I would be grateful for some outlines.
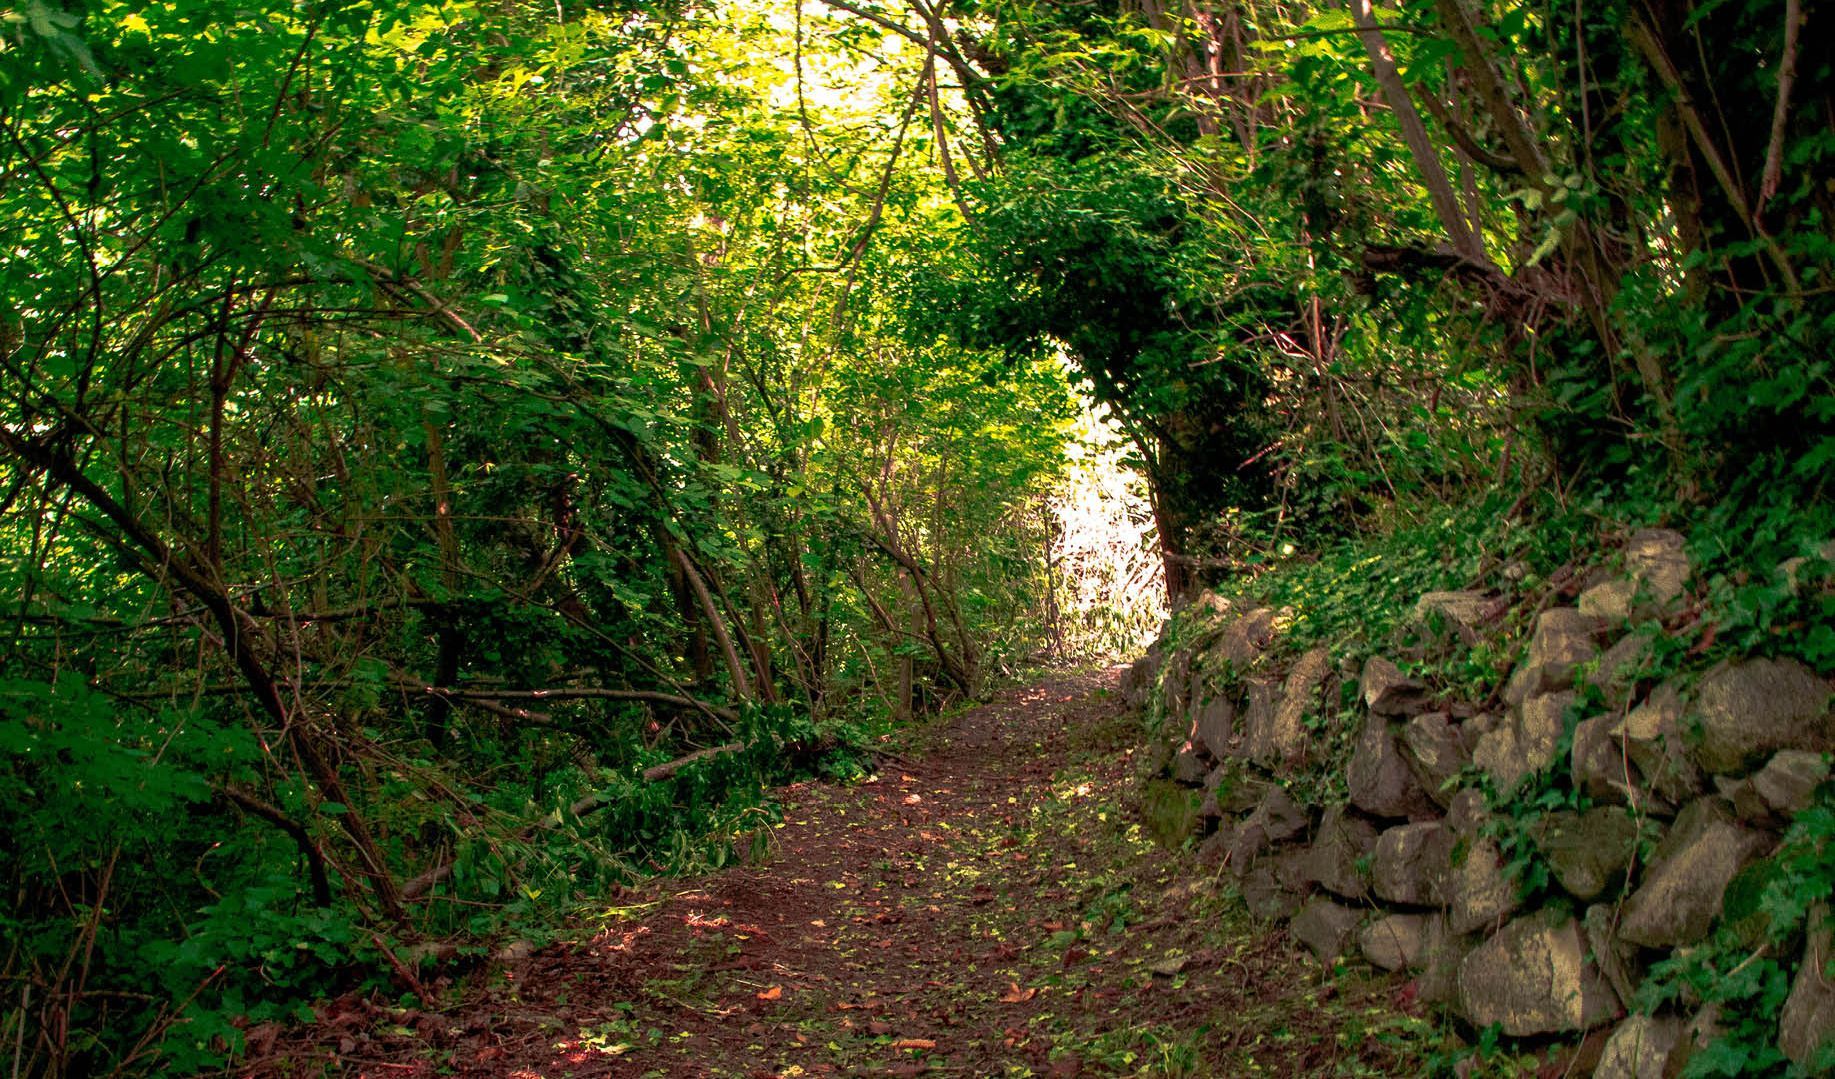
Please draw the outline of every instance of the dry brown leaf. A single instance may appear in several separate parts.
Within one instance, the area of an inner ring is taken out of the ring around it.
[[[783,990],[781,986],[773,986],[756,994],[757,999],[768,1001],[777,1000],[781,998],[783,994]]]
[[[1015,983],[1010,983],[1009,991],[998,999],[1003,1003],[1022,1003],[1030,1000],[1037,995],[1037,987],[1031,987],[1023,989]]]

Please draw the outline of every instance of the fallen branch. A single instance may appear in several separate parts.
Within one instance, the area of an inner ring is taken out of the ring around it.
[[[666,704],[707,714],[730,723],[738,722],[740,716],[734,710],[689,697],[659,691],[586,687],[563,687],[527,690],[441,686],[437,686],[406,678],[398,679],[398,687],[414,692],[443,697],[456,701],[488,701],[598,699]]]

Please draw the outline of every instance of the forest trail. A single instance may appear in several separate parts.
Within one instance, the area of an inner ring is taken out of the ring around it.
[[[444,1010],[397,1010],[349,998],[322,1007],[318,1026],[275,1043],[245,1071],[313,1075],[318,1062],[344,1074],[537,1076],[1240,1075],[1395,1074],[1414,1019],[1392,983],[1327,981],[1283,932],[1253,921],[1220,883],[1145,837],[1131,751],[1137,734],[1106,673],[1053,676],[910,734],[874,781],[849,787],[810,782],[783,790],[784,819],[764,860],[697,878],[656,880],[583,917],[577,935],[454,992],[461,1002]]]

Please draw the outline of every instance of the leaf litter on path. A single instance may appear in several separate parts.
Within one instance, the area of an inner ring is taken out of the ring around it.
[[[1392,984],[1334,993],[1283,932],[1252,922],[1224,882],[1207,877],[1192,858],[1144,839],[1135,803],[1138,720],[1121,714],[1111,672],[1058,675],[907,734],[896,778],[844,787],[805,782],[780,791],[785,810],[770,859],[689,880],[656,880],[626,896],[603,926],[458,986],[441,1023],[409,1029],[384,1005],[364,1003],[367,1031],[322,1023],[283,1035],[242,1072],[275,1079],[315,1060],[341,1070],[387,1075],[681,1077],[841,1076],[1372,1075],[1410,1073],[1408,1015],[1394,1013]]]

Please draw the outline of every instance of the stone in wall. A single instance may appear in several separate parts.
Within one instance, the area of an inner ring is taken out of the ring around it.
[[[1824,1043],[1835,1037],[1835,980],[1828,975],[1827,968],[1831,955],[1831,935],[1827,923],[1828,909],[1820,906],[1810,912],[1812,931],[1808,934],[1803,957],[1780,1016],[1778,1044],[1785,1056],[1799,1065],[1807,1065]]]
[[[1555,762],[1568,710],[1578,698],[1570,690],[1533,695],[1516,707],[1513,721],[1500,726],[1481,736],[1473,754],[1473,762],[1491,776],[1498,792],[1507,795],[1531,774]]]
[[[1732,823],[1730,810],[1721,799],[1703,798],[1689,804],[1678,816],[1672,831],[1659,845],[1639,887],[1626,899],[1619,927],[1620,938],[1645,947],[1662,948],[1691,944],[1705,937],[1714,919],[1720,914],[1727,885],[1742,868],[1771,844],[1771,836]]]
[[[1346,774],[1349,796],[1353,805],[1372,816],[1395,819],[1433,816],[1433,805],[1401,751],[1400,742],[1383,717],[1374,713],[1365,717],[1363,730],[1349,762]]]
[[[1744,821],[1781,829],[1795,814],[1810,806],[1815,789],[1830,777],[1829,761],[1823,754],[1800,750],[1783,750],[1773,756],[1762,769],[1743,779],[1734,780],[1727,777],[1715,777],[1721,794],[1733,804],[1736,814]]]
[[[1830,685],[1797,661],[1758,659],[1722,664],[1701,678],[1685,726],[1695,730],[1697,738],[1690,757],[1706,772],[1731,775],[1743,774],[1783,748],[1824,752],[1835,748],[1835,711],[1830,710]]]
[[[1413,717],[1404,724],[1400,735],[1404,758],[1427,797],[1444,807],[1449,804],[1453,794],[1451,782],[1470,761],[1470,754],[1459,726],[1451,721],[1447,713],[1437,712]]]
[[[1519,890],[1505,872],[1497,843],[1482,833],[1489,816],[1483,797],[1477,790],[1467,788],[1457,792],[1451,802],[1445,824],[1453,838],[1450,861],[1443,889],[1450,930],[1458,935],[1497,925],[1520,907]]]
[[[1627,780],[1633,775],[1618,740],[1609,735],[1619,721],[1613,715],[1602,715],[1580,722],[1576,727],[1570,751],[1570,772],[1572,785],[1595,803],[1625,804],[1629,797]]]
[[[1283,684],[1275,722],[1277,737],[1290,741],[1305,742],[1305,716],[1323,709],[1325,691],[1332,673],[1331,655],[1325,648],[1314,648],[1302,654],[1291,667]]]
[[[1209,693],[1198,705],[1195,717],[1195,726],[1197,738],[1214,758],[1224,760],[1237,754],[1240,739],[1236,727],[1236,709],[1234,703],[1222,692]]]
[[[1449,1007],[1456,1007],[1458,996],[1458,975],[1464,960],[1480,942],[1474,935],[1453,935],[1449,925],[1439,941],[1425,956],[1415,984],[1419,997],[1423,1002]]]
[[[1373,894],[1384,901],[1415,906],[1437,906],[1443,904],[1453,839],[1446,826],[1437,820],[1393,826],[1379,835],[1371,860],[1371,881]]]
[[[1246,736],[1246,751],[1251,760],[1265,768],[1276,769],[1283,765],[1297,763],[1303,755],[1305,744],[1303,731],[1281,732],[1276,729],[1280,691],[1279,681],[1268,678],[1250,680],[1247,686],[1243,723]]]
[[[1202,813],[1213,817],[1232,816],[1250,811],[1259,804],[1272,784],[1267,780],[1245,774],[1235,762],[1225,762],[1214,769],[1205,778],[1204,785],[1207,792]]]
[[[1680,694],[1674,685],[1667,683],[1658,687],[1620,723],[1607,728],[1606,737],[1615,744],[1620,745],[1642,787],[1651,797],[1639,804],[1653,810],[1670,812],[1690,800],[1705,787],[1704,777],[1689,757],[1682,729],[1683,706]]]
[[[1199,843],[1196,853],[1196,858],[1199,864],[1207,868],[1215,868],[1223,865],[1229,857],[1235,838],[1236,824],[1226,818],[1216,830]]]
[[[1613,1018],[1619,1011],[1618,999],[1590,960],[1578,925],[1571,917],[1562,919],[1543,911],[1515,920],[1469,954],[1460,967],[1457,1002],[1462,1016],[1477,1028],[1499,1025],[1504,1033],[1517,1037],[1588,1030]]]
[[[1480,640],[1485,627],[1492,619],[1496,604],[1480,592],[1464,590],[1427,592],[1420,597],[1412,613],[1412,621],[1425,628],[1435,619],[1466,644],[1475,644]]]
[[[1171,765],[1171,776],[1175,782],[1194,787],[1201,785],[1210,770],[1205,756],[1188,741],[1176,752]]]
[[[1641,633],[1633,633],[1622,638],[1602,653],[1595,667],[1586,677],[1586,683],[1598,689],[1603,696],[1606,707],[1620,713],[1630,703],[1638,682],[1643,678],[1654,657],[1654,639]]]
[[[1322,964],[1329,967],[1348,947],[1360,919],[1359,912],[1324,897],[1316,897],[1307,902],[1290,922],[1289,932],[1309,949]]]
[[[1228,865],[1238,875],[1246,874],[1258,856],[1275,845],[1296,838],[1306,831],[1308,815],[1284,788],[1270,784],[1254,810],[1235,829],[1229,848]]]
[[[1388,971],[1422,968],[1440,947],[1446,935],[1445,919],[1439,914],[1413,913],[1384,914],[1367,923],[1358,932],[1357,939],[1360,950],[1367,961],[1377,968]]]
[[[1262,656],[1274,636],[1276,613],[1270,608],[1255,608],[1229,623],[1209,652],[1215,665],[1223,666],[1238,675],[1246,673]]]
[[[1598,638],[1604,628],[1601,620],[1571,608],[1555,608],[1541,613],[1523,659],[1517,666],[1506,686],[1504,698],[1514,708],[1534,695],[1568,689],[1573,685],[1574,673],[1579,666],[1596,658],[1599,653]]]
[[[1403,674],[1396,664],[1382,656],[1372,656],[1364,665],[1359,686],[1360,695],[1370,713],[1385,716],[1401,716],[1415,714],[1426,709],[1427,687],[1418,680]]]
[[[1580,611],[1615,622],[1656,618],[1674,607],[1683,594],[1690,569],[1681,535],[1668,530],[1644,530],[1632,535],[1625,548],[1625,573],[1591,588],[1578,597]]]
[[[1129,709],[1137,711],[1145,707],[1150,693],[1158,679],[1162,655],[1160,643],[1155,641],[1142,656],[1124,670],[1119,687],[1125,704]]]
[[[1593,1073],[1593,1079],[1665,1079],[1670,1058],[1682,1033],[1682,1020],[1672,1017],[1659,1018],[1641,1014],[1628,1016],[1613,1032]]]
[[[1455,853],[1443,888],[1448,911],[1449,923],[1455,933],[1471,932],[1492,925],[1514,913],[1520,906],[1519,889],[1506,873],[1501,861],[1501,853],[1494,840],[1479,837],[1462,844],[1463,850]]]
[[[1624,809],[1613,806],[1598,806],[1583,813],[1563,812],[1550,814],[1540,822],[1538,844],[1556,880],[1564,890],[1578,899],[1591,900],[1620,884],[1635,852],[1639,829],[1636,819]]]
[[[1618,938],[1616,922],[1618,911],[1613,904],[1599,903],[1586,908],[1582,926],[1589,952],[1621,1001],[1634,1000],[1636,987],[1645,975],[1645,968],[1639,948]]]
[[[1329,892],[1347,899],[1365,899],[1370,892],[1368,863],[1377,841],[1377,830],[1372,824],[1350,813],[1342,806],[1334,806],[1325,810],[1313,842],[1307,853],[1307,868],[1310,879]]]
[[[1165,721],[1169,724],[1176,722],[1182,727],[1189,708],[1192,674],[1192,656],[1188,649],[1181,648],[1171,653],[1164,665],[1161,675],[1162,697]]]
[[[1288,850],[1260,860],[1244,877],[1239,888],[1245,905],[1255,917],[1271,920],[1289,917],[1299,909],[1309,886],[1304,861],[1305,851]]]

